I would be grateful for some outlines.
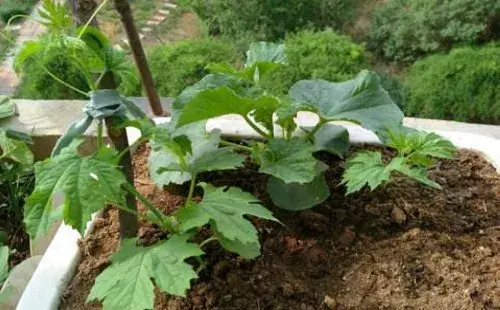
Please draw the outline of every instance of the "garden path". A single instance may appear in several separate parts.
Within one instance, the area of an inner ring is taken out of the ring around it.
[[[15,56],[24,42],[35,39],[43,33],[45,29],[45,27],[36,21],[39,17],[38,8],[41,7],[40,1],[34,8],[31,13],[31,18],[26,19],[18,25],[12,26],[19,28],[19,35],[15,45],[11,51],[10,54],[0,66],[0,95],[10,95],[14,93],[15,89],[19,82],[19,79],[13,68],[13,64]],[[63,0],[58,0],[55,2],[63,2]]]

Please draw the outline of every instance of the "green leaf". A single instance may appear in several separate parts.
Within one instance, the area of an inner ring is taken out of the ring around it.
[[[34,158],[33,154],[26,143],[9,137],[7,131],[0,129],[0,148],[1,152],[0,159],[10,159],[21,164],[28,165],[32,164],[34,162]]]
[[[252,259],[260,256],[261,252],[261,248],[260,244],[258,240],[252,243],[242,243],[238,241],[230,240],[224,237],[215,231],[214,234],[217,239],[221,245],[223,247],[227,250],[231,252],[235,253],[246,259]]]
[[[15,114],[16,110],[15,106],[11,98],[3,95],[0,95],[0,119],[7,118]]]
[[[422,167],[411,167],[405,164],[398,166],[394,169],[405,175],[422,183],[423,184],[436,189],[442,189],[441,185],[429,179],[426,173],[426,169]]]
[[[372,131],[377,132],[393,124],[400,124],[403,118],[403,114],[387,93],[381,86],[378,78],[375,73],[367,71],[362,71],[355,79],[340,83],[334,83],[322,80],[306,80],[300,81],[291,87],[289,94],[292,99],[297,110],[312,110],[328,121],[341,120],[345,120],[355,122]]]
[[[8,247],[6,246],[1,246],[0,249],[0,286],[6,280],[9,273],[9,266],[8,261],[10,252]]]
[[[178,218],[180,222],[180,230],[187,231],[204,225],[209,224],[213,230],[227,240],[245,244],[253,244],[258,243],[258,232],[251,222],[243,217],[245,215],[250,215],[269,220],[279,221],[273,217],[271,212],[259,204],[257,199],[249,193],[244,192],[238,188],[230,188],[225,191],[224,188],[216,188],[208,184],[202,184],[204,191],[203,201],[197,204],[192,203],[174,213]],[[236,245],[232,244],[234,250]]]
[[[346,168],[342,176],[342,184],[347,185],[347,190],[346,195],[359,191],[366,185],[368,185],[372,191],[373,190],[385,182],[389,180],[391,172],[402,166],[404,162],[404,158],[398,157],[394,158],[388,165],[385,165],[382,160],[382,154],[377,151],[365,151],[357,153],[354,157],[350,158],[346,161]]]
[[[317,175],[312,182],[302,184],[298,183],[285,183],[280,179],[273,177],[269,178],[267,185],[267,190],[274,204],[283,209],[291,211],[297,211],[311,208],[325,201],[330,195],[330,190],[324,176],[325,164],[318,162]]]
[[[414,130],[409,132],[401,130],[389,130],[389,138],[387,145],[398,150],[400,154],[407,155],[411,155],[411,157],[427,157],[425,156],[452,159],[456,151],[456,147],[449,141],[434,133]]]
[[[307,183],[313,181],[317,174],[315,168],[317,161],[313,156],[314,146],[305,139],[295,137],[289,140],[273,139],[269,141],[267,148],[262,151],[256,151],[253,155],[260,164],[259,172],[269,174],[284,181],[286,183]]]
[[[342,158],[346,155],[349,149],[349,133],[346,128],[337,125],[327,124],[321,127],[314,135],[314,148],[315,152],[321,151],[325,151],[338,156]],[[309,132],[314,127],[309,127],[305,130]]]
[[[91,219],[91,215],[104,207],[110,202],[125,206],[124,194],[120,186],[127,181],[117,167],[106,162],[102,162],[92,157],[80,157],[76,152],[77,143],[73,143],[72,149],[66,148],[60,155],[35,164],[36,181],[34,192],[26,199],[24,218],[28,232],[33,239],[46,232],[53,219],[53,209],[61,209],[65,223],[71,226],[83,234],[86,228],[87,222]],[[53,206],[54,195],[59,192],[63,192],[64,196],[61,206]]]
[[[277,98],[273,96],[263,96],[256,98],[243,97],[239,95],[233,90],[228,87],[224,86],[219,88],[206,90],[200,92],[179,112],[177,126],[180,127],[187,124],[220,116],[230,114],[237,114],[242,116],[246,116],[253,110],[270,106],[276,106],[279,102]]]
[[[204,77],[203,79],[182,91],[173,103],[174,115],[175,115],[189,103],[201,92],[205,90],[218,88],[224,86],[234,89],[240,87],[242,82],[239,79],[227,74],[211,74]]]
[[[191,175],[206,171],[222,170],[231,169],[242,166],[245,156],[233,152],[232,148],[218,148],[220,140],[220,134],[217,130],[208,134],[205,129],[205,122],[198,122],[176,129],[172,136],[175,138],[181,136],[187,137],[191,143],[192,149],[190,153],[180,157],[170,148],[165,147],[155,139],[153,139],[153,147],[149,159],[150,174],[153,180],[161,187],[171,183],[181,184],[191,179]]]
[[[50,32],[64,32],[68,30],[71,26],[73,21],[67,10],[66,6],[57,2],[53,0],[42,0],[41,6],[38,10],[38,13],[41,18],[42,19],[40,23],[49,29]]]
[[[439,184],[429,179],[426,174],[426,169],[423,167],[412,167],[406,163],[407,158],[399,156],[392,159],[389,164],[384,165],[381,153],[376,151],[371,151],[367,152],[360,152],[354,157],[347,160],[346,165],[346,169],[342,177],[342,184],[346,184],[347,188],[347,195],[360,190],[367,184],[373,190],[389,180],[392,172],[399,172],[426,185],[438,189],[442,189]]]
[[[244,67],[252,67],[255,63],[260,62],[280,63],[282,64],[286,63],[285,45],[266,42],[255,42],[250,44],[250,47],[246,54],[247,54],[247,59]]]
[[[15,57],[13,66],[16,73],[19,74],[22,70],[25,63],[29,60],[43,52],[44,46],[40,40],[36,41],[27,41],[23,43]]]
[[[118,310],[127,309],[134,310],[153,309],[154,303],[154,286],[152,279],[161,292],[184,297],[186,290],[190,288],[190,281],[198,277],[191,266],[184,261],[191,257],[200,256],[204,253],[195,244],[187,242],[188,236],[173,235],[169,240],[147,247],[137,247],[135,239],[128,239],[124,241],[119,251],[110,257],[111,266],[106,268],[97,278],[86,301],[102,300],[104,310]]]
[[[9,285],[10,286],[4,287],[3,287],[0,293],[0,306],[1,306],[8,301],[8,300],[15,292],[15,291],[14,287]]]

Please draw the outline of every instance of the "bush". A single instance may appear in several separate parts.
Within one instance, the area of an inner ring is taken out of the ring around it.
[[[446,119],[470,122],[500,124],[500,46],[488,46],[481,48],[461,48],[453,50],[449,55],[433,55],[416,62],[410,69],[406,84],[408,91],[407,99],[405,105],[405,112],[409,115],[430,118]]]
[[[336,82],[351,79],[365,67],[365,63],[364,50],[363,46],[353,43],[349,37],[340,35],[330,30],[319,32],[315,32],[307,30],[299,33],[287,36],[285,42],[287,59],[288,65],[270,74],[268,78],[263,81],[263,86],[273,93],[278,94],[284,93],[296,82],[303,79],[323,79]]]
[[[2,0],[0,7],[0,18],[5,24],[10,20],[10,18],[16,15],[25,15],[29,14],[32,8],[36,2],[36,0]]]
[[[355,9],[359,0],[250,0],[246,1],[230,0],[183,0],[182,3],[191,7],[207,24],[212,34],[221,34],[239,40],[243,38],[249,41],[272,41],[284,37],[286,33],[297,31],[306,27],[321,29],[332,27],[340,30],[345,24],[353,19]]]
[[[216,39],[199,39],[180,42],[173,45],[163,45],[155,47],[149,54],[149,63],[156,85],[158,91],[161,96],[176,96],[185,88],[203,78],[208,72],[205,68],[209,63],[229,61],[234,63],[237,59],[237,54],[231,44],[217,40]]]
[[[379,7],[373,13],[371,29],[368,35],[369,42],[368,47],[382,57],[391,60],[406,62],[413,61],[428,53],[442,51],[448,51],[458,44],[469,44],[485,42],[500,37],[500,1],[496,0],[391,0],[386,4]]]
[[[45,72],[38,62],[30,61],[24,65],[21,77],[21,81],[16,90],[16,98],[33,99],[87,99],[86,97],[76,92],[56,81],[46,72]],[[84,77],[76,67],[70,63],[67,59],[56,54],[52,54],[48,53],[46,57],[41,62],[56,76],[62,80],[75,87],[86,92],[90,91],[89,87]]]

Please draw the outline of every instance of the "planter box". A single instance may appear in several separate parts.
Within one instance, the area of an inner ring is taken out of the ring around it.
[[[81,255],[77,243],[80,238],[79,234],[69,227],[62,224],[43,257],[25,290],[18,305],[16,310],[48,310],[57,309],[62,295],[73,275]],[[483,154],[486,159],[500,172],[500,140],[482,135],[450,131],[432,130],[438,134],[452,141],[457,147],[475,150]],[[259,137],[249,126],[238,117],[229,116],[217,118],[208,122],[207,129],[220,129],[223,135],[240,138],[254,138]],[[350,135],[351,143],[365,143],[376,144],[380,141],[374,134],[358,126],[352,125],[346,125]],[[307,126],[314,125],[318,120],[307,113],[300,113],[298,119],[299,126]],[[128,131],[129,138],[132,142],[138,138],[139,132],[133,129]],[[169,118],[157,118],[155,122],[160,123],[168,122]],[[92,221],[88,224],[87,234],[92,230]]]

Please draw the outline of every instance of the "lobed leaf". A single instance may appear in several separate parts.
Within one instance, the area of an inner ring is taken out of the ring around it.
[[[313,156],[314,146],[305,139],[296,137],[289,140],[274,139],[270,140],[267,146],[264,150],[254,152],[254,156],[260,164],[259,172],[269,174],[281,180],[285,183],[307,183],[313,181],[317,174],[315,169],[317,161]]]
[[[296,110],[311,110],[317,113],[323,118],[330,121],[337,120],[346,120],[361,124],[364,127],[376,133],[382,130],[392,124],[396,125],[401,123],[403,118],[403,114],[387,93],[381,86],[377,74],[364,70],[355,79],[339,83],[334,83],[322,80],[306,80],[300,81],[291,87],[289,94],[292,99]]]
[[[209,224],[214,231],[225,239],[237,243],[231,243],[229,247],[234,250],[241,246],[238,244],[254,244],[258,243],[258,234],[257,230],[250,221],[243,217],[246,215],[250,215],[269,220],[279,221],[273,217],[271,212],[259,204],[257,199],[249,193],[244,192],[238,188],[230,188],[226,190],[223,188],[216,188],[208,184],[202,184],[204,191],[203,201],[197,204],[192,203],[174,213],[178,218],[180,222],[180,229],[183,231],[188,231],[194,228]]]
[[[127,309],[134,310],[153,309],[154,303],[154,282],[160,291],[173,295],[184,296],[186,291],[190,286],[190,281],[198,277],[191,266],[184,261],[189,258],[202,255],[203,253],[196,244],[187,242],[188,236],[174,235],[169,239],[149,247],[137,247],[135,238],[124,240],[119,251],[110,257],[111,265],[98,276],[86,301],[102,300],[104,310],[116,310]]]
[[[48,159],[35,165],[36,182],[34,191],[26,200],[24,215],[24,220],[28,233],[34,239],[46,232],[57,213],[62,213],[64,221],[82,234],[86,228],[87,222],[91,219],[91,215],[104,207],[110,202],[125,206],[124,194],[120,186],[127,181],[116,165],[101,161],[92,157],[82,157],[77,154],[76,148],[79,144],[75,143],[62,151],[60,155]],[[64,195],[60,206],[53,206],[55,195],[60,192]]]
[[[6,130],[0,129],[0,159],[9,159],[21,164],[26,165],[31,165],[34,161],[34,156],[27,144],[23,141],[11,138]]]

